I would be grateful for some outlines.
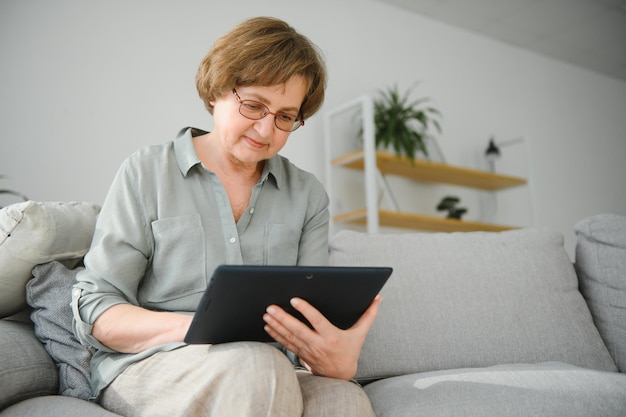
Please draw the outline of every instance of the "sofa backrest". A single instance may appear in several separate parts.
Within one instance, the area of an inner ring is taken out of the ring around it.
[[[526,229],[496,233],[481,232],[463,233],[419,233],[368,235],[351,231],[341,231],[331,239],[331,262],[336,265],[356,265],[391,266],[395,270],[382,292],[383,300],[378,317],[365,342],[359,362],[358,380],[366,380],[425,371],[486,366],[507,363],[530,363],[557,361],[592,369],[616,371],[616,367],[592,320],[588,307],[579,291],[574,267],[563,247],[563,237],[558,233],[546,230]]]

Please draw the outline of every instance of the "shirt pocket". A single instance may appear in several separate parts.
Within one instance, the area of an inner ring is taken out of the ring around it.
[[[179,303],[168,303],[175,300],[181,301],[191,295],[203,292],[207,285],[205,262],[206,264],[206,249],[202,224],[199,214],[190,215],[167,218],[155,221],[151,224],[155,247],[151,265],[151,269],[142,285],[140,292],[147,304],[162,308],[175,308]]]
[[[267,235],[265,255],[266,254],[265,264],[270,265],[296,265],[298,258],[299,244],[301,236],[301,230],[284,224],[266,224]]]

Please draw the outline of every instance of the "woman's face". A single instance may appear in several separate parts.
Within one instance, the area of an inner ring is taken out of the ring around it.
[[[232,92],[228,92],[217,99],[214,104],[214,129],[211,134],[216,135],[228,157],[245,164],[256,163],[270,158],[277,154],[284,146],[290,133],[277,128],[275,124],[274,115],[268,113],[264,118],[257,120],[250,120],[239,113],[240,103]],[[304,99],[306,88],[304,80],[300,77],[294,76],[284,84],[269,86],[248,86],[236,87],[237,93],[242,100],[253,100],[265,104],[273,114],[279,111],[297,115]]]

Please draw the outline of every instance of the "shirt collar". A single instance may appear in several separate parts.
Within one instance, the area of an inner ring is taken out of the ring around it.
[[[208,133],[202,130],[190,127],[184,127],[178,134],[174,142],[174,150],[176,159],[181,173],[186,177],[191,169],[195,166],[202,163],[201,162],[195,150],[193,143],[193,137]]]
[[[191,127],[184,127],[178,134],[174,142],[174,146],[175,156],[180,170],[183,175],[187,176],[190,170],[195,166],[201,164],[200,159],[197,154],[193,142],[193,138],[208,133],[207,131]],[[260,181],[272,179],[275,186],[279,189],[285,184],[284,169],[279,155],[275,155],[266,162]]]

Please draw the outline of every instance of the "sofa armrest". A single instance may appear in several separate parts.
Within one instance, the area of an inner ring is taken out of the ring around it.
[[[0,322],[0,410],[20,401],[37,396],[58,393],[58,372],[55,364],[35,335],[32,325],[3,318]]]
[[[583,219],[575,225],[575,231],[578,238],[575,255],[575,266],[578,277],[580,289],[586,300],[596,325],[620,372],[626,374],[626,217],[614,214],[602,214]]]

